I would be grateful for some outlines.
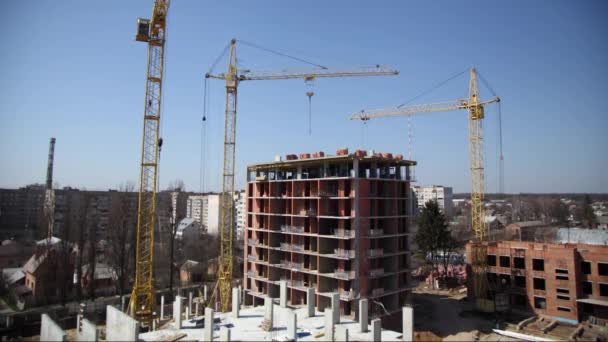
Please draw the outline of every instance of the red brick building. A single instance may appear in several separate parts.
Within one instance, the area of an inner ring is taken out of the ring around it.
[[[583,321],[591,318],[596,321],[606,323],[608,319],[608,246],[585,244],[557,244],[534,242],[505,241],[501,242],[487,243],[488,276],[489,284],[502,284],[500,291],[509,295],[510,309],[533,312],[560,320],[573,323]],[[467,256],[471,255],[472,243],[466,245]]]
[[[248,166],[247,211],[244,262],[246,301],[262,306],[264,296],[279,298],[279,280],[288,280],[288,301],[294,305],[306,303],[306,287],[316,288],[316,306],[320,311],[329,306],[331,293],[340,293],[341,315],[355,315],[358,299],[370,298],[369,317],[378,317],[398,312],[408,300],[410,251],[409,243],[412,238],[412,203],[409,168],[416,163],[387,153],[369,156],[362,150],[349,155],[347,150],[338,150],[337,156],[326,156],[321,152],[313,154],[290,155],[283,161]],[[377,304],[371,304],[372,300],[383,305],[386,311]]]

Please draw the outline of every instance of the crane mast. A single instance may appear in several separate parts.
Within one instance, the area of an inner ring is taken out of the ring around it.
[[[388,117],[464,109],[468,111],[470,170],[471,192],[471,216],[472,222],[471,227],[477,242],[485,242],[487,233],[485,223],[484,195],[485,191],[484,154],[483,127],[484,105],[495,102],[500,102],[500,98],[496,97],[486,101],[480,101],[476,70],[473,66],[470,71],[469,92],[469,98],[454,101],[434,103],[384,109],[367,110],[354,114],[350,119],[366,121],[375,118]],[[489,303],[484,299],[487,288],[486,272],[487,268],[486,249],[478,243],[473,245],[471,261],[473,267],[474,287],[478,308],[488,309]]]
[[[135,280],[129,306],[129,313],[140,321],[147,322],[151,320],[156,305],[153,278],[153,260],[157,181],[159,150],[160,145],[159,132],[161,113],[162,85],[164,60],[164,50],[166,34],[166,17],[169,6],[169,0],[155,0],[152,19],[138,19],[138,30],[135,40],[148,43],[148,54],[144,109],[144,117],[140,171],[140,184],[138,202],[138,215],[136,237],[136,269]]]
[[[320,77],[343,77],[366,76],[398,75],[398,71],[389,67],[385,67],[378,65],[370,67],[364,67],[353,69],[335,69],[319,68],[300,70],[257,71],[245,70],[238,70],[237,66],[236,39],[232,39],[230,43],[228,70],[226,74],[213,75],[208,73],[204,77],[225,80],[226,86],[225,126],[224,149],[224,156],[222,186],[222,192],[220,200],[220,237],[219,274],[217,287],[219,290],[221,309],[224,312],[228,311],[231,305],[231,294],[233,266],[234,195],[235,154],[236,138],[237,94],[239,82],[249,80],[270,80],[303,79],[308,82]]]

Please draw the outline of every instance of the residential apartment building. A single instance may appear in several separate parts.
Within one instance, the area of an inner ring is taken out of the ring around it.
[[[219,208],[220,203],[219,194],[208,193],[210,194],[198,195],[192,195],[188,197],[186,208],[186,217],[191,218],[202,224],[203,228],[208,234],[217,235],[219,232]]]
[[[17,189],[0,189],[0,238],[4,239],[11,238],[30,240],[34,239],[40,230],[45,189],[43,185],[34,184]]]
[[[428,201],[432,201],[433,200],[437,202],[442,212],[447,216],[451,216],[453,212],[453,204],[452,200],[453,194],[452,188],[438,185],[431,186],[417,186],[412,188],[416,196],[417,205],[419,209],[422,209]]]
[[[503,241],[499,242],[483,243],[487,247],[488,281],[490,288],[488,299],[492,300],[499,292],[508,297],[509,310],[531,312],[574,324],[589,319],[606,324],[608,319],[608,246],[588,244],[594,242],[565,244],[515,241]],[[469,243],[466,247],[467,257],[472,255],[473,244]],[[469,293],[474,300],[473,284],[469,284]]]
[[[383,321],[394,319],[402,306],[409,301],[410,242],[412,223],[412,199],[410,195],[410,167],[416,163],[388,153],[367,156],[365,151],[358,150],[352,155],[346,150],[338,150],[337,156],[326,156],[321,152],[313,154],[290,155],[283,161],[248,166],[246,234],[244,260],[246,302],[261,305],[265,296],[279,297],[279,280],[287,280],[289,302],[293,304],[305,304],[306,287],[316,288],[316,306],[321,311],[330,306],[330,295],[340,293],[340,314],[354,317],[358,309],[357,303],[360,298],[370,298],[369,317],[383,317]]]

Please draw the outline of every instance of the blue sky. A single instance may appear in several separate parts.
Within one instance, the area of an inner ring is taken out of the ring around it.
[[[608,4],[604,1],[523,1],[501,2],[470,1],[406,2],[352,1],[263,2],[259,1],[181,1],[171,3],[166,54],[162,134],[164,140],[160,174],[161,189],[174,179],[183,179],[188,189],[198,191],[203,101],[203,75],[233,36],[332,67],[385,64],[399,69],[401,76],[317,80],[314,90],[312,135],[308,135],[306,87],[303,80],[244,82],[239,87],[237,142],[237,186],[244,186],[246,164],[272,160],[275,155],[323,150],[333,154],[338,147],[362,148],[407,154],[407,119],[398,117],[370,122],[364,130],[361,123],[347,120],[351,113],[362,109],[397,105],[474,64],[502,99],[505,170],[505,187],[507,192],[608,192],[608,119],[605,102],[608,74],[608,25],[605,20]],[[124,181],[138,181],[147,45],[134,41],[136,17],[150,17],[152,1],[6,1],[0,15],[0,29],[3,33],[0,74],[0,187],[16,187],[44,181],[49,137],[57,137],[55,179],[59,184],[96,189],[113,188]],[[457,192],[469,190],[467,123],[465,112],[445,112],[414,117],[414,159],[419,162],[416,172],[419,183],[452,185]],[[219,80],[209,84],[209,112],[206,130],[205,190],[218,190],[222,155],[224,88]],[[496,191],[496,165],[497,107],[489,105],[485,124],[486,140],[487,190]],[[265,69],[306,66],[244,46],[238,48],[241,66],[253,69]],[[418,99],[416,103],[450,100],[467,95],[468,79],[466,73],[435,91]],[[482,98],[489,98],[492,94],[482,86]],[[216,71],[226,68],[223,60]]]

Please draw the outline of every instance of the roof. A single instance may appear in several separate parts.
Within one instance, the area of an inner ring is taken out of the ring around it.
[[[37,258],[37,254],[33,254],[27,262],[23,267],[23,272],[34,274],[38,268],[43,262],[46,259],[47,253],[43,253],[38,256]]]
[[[556,236],[556,241],[560,243],[580,243],[592,245],[608,245],[608,231],[600,229],[574,228],[558,228]]]
[[[514,222],[511,224],[519,226],[521,228],[528,227],[545,226],[545,224],[541,221],[524,221],[520,222]]]
[[[263,169],[274,169],[284,167],[292,167],[296,165],[309,164],[317,164],[321,165],[325,162],[335,161],[335,162],[359,160],[366,161],[371,161],[382,162],[399,165],[416,165],[416,161],[407,160],[403,159],[401,160],[393,158],[384,158],[379,155],[359,157],[352,154],[346,155],[337,155],[314,158],[299,159],[291,160],[286,160],[248,165],[248,169],[254,170]]]
[[[49,239],[44,239],[36,241],[36,245],[38,245],[39,246],[48,244],[50,242],[51,245],[54,245],[62,241],[60,239],[56,237],[52,236],[49,242]]]
[[[21,268],[6,268],[2,270],[2,277],[4,280],[6,284],[11,285],[23,278],[25,277],[25,275],[22,270]]]
[[[199,262],[192,260],[188,260],[184,262],[180,268],[180,270],[187,271],[191,271],[202,270],[203,268],[203,264]]]
[[[32,291],[30,288],[24,285],[20,285],[14,288],[16,289],[13,290],[16,295],[20,296],[26,294],[31,293]]]
[[[102,263],[96,263],[95,270],[94,279],[117,279],[117,276],[115,270],[110,266],[106,264]],[[89,265],[91,264],[87,264],[82,267],[82,273],[86,275],[88,272],[90,266]]]

